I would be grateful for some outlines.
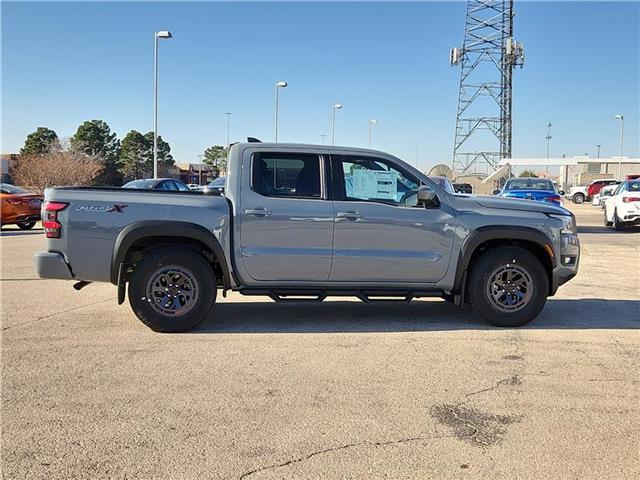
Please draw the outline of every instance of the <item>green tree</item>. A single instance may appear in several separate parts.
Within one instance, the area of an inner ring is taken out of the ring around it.
[[[131,178],[135,179],[147,177],[151,175],[153,167],[148,156],[148,140],[139,132],[133,129],[122,140],[119,152],[118,161],[118,171],[126,178]]]
[[[175,164],[173,157],[170,152],[171,150],[169,143],[163,140],[161,136],[158,136],[157,140],[158,150],[157,155],[159,167],[169,167]],[[146,156],[152,171],[153,171],[153,141],[154,135],[152,131],[146,133],[144,136],[147,146],[147,152]]]
[[[26,137],[25,143],[19,152],[23,155],[44,155],[56,150],[60,150],[60,143],[56,132],[46,127],[38,127],[36,131],[33,132]]]
[[[117,184],[121,183],[122,179],[121,175],[118,171],[118,156],[120,145],[115,133],[111,132],[110,128],[107,123],[101,120],[86,121],[79,126],[75,134],[71,137],[70,141],[72,149],[101,159],[104,169],[97,181],[104,184]]]
[[[523,177],[538,178],[538,176],[534,171],[530,170],[525,170],[519,174],[519,177]]]
[[[218,171],[218,175],[222,174],[226,172],[227,164],[227,150],[225,147],[218,145],[213,145],[205,150],[203,156],[203,163],[215,167]]]

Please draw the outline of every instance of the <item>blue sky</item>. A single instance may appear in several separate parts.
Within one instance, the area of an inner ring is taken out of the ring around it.
[[[331,105],[340,101],[345,108],[337,114],[336,144],[366,146],[368,118],[377,118],[372,145],[415,164],[417,146],[420,169],[451,160],[460,69],[448,65],[449,48],[462,45],[466,2],[380,3],[173,3],[158,2],[64,3],[2,3],[2,152],[15,152],[21,147],[27,134],[39,126],[49,126],[62,137],[71,136],[82,120],[104,119],[121,139],[130,129],[152,130],[152,65],[153,31],[169,28],[175,37],[160,44],[160,88],[159,133],[170,142],[175,160],[195,162],[206,146],[226,143],[225,111],[231,111],[231,141],[253,136],[270,141],[273,135],[274,82],[283,79],[290,87],[281,91],[279,140],[320,143],[322,133],[330,137]],[[625,115],[625,155],[639,157],[640,3],[636,2],[516,2],[515,37],[526,45],[526,64],[514,73],[513,156],[545,156],[546,122],[553,122],[551,156],[596,154],[596,144],[602,144],[602,155],[618,155],[618,123],[612,118],[617,112]]]

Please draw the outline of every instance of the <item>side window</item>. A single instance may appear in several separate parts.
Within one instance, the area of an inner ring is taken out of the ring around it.
[[[175,186],[177,190],[182,191],[190,191],[190,189],[185,185],[183,183],[174,181],[175,182],[172,182]]]
[[[173,187],[172,189],[169,181],[162,181],[157,187],[158,190],[168,191],[173,190]]]
[[[303,198],[321,198],[321,190],[320,160],[318,155],[310,154],[270,153],[253,154],[252,163],[252,189],[262,195],[272,197]]]
[[[417,204],[417,191],[420,186],[419,180],[409,174],[399,171],[384,160],[373,157],[343,156],[338,156],[336,164],[338,167],[335,182],[339,183],[337,199],[342,197],[340,190],[344,189],[343,195],[346,200],[357,201],[369,201],[411,207]]]

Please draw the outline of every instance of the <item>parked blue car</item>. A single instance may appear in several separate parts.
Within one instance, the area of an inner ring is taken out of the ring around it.
[[[546,202],[561,206],[562,202],[561,196],[563,192],[557,192],[552,181],[544,178],[532,178],[526,177],[524,178],[512,178],[507,181],[501,190],[495,190],[494,194],[502,197],[523,199]]]

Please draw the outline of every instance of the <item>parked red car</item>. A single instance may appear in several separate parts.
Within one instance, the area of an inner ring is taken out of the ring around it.
[[[43,196],[31,193],[13,185],[2,183],[0,186],[0,206],[1,210],[0,217],[2,226],[9,224],[17,224],[20,229],[27,230],[33,228],[41,216],[40,210]]]
[[[622,183],[618,180],[614,179],[600,179],[592,182],[588,185],[587,190],[587,196],[586,200],[589,201],[597,194],[598,194],[603,187],[610,185]]]

